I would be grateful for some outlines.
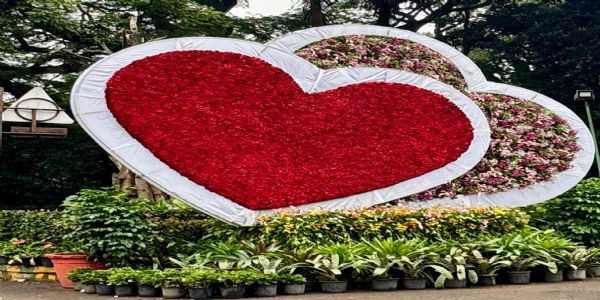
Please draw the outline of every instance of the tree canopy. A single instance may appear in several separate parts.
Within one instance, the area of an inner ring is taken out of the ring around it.
[[[226,13],[237,5],[248,4],[242,0],[0,0],[0,83],[10,95],[20,96],[33,86],[42,86],[65,108],[70,88],[80,72],[99,59],[133,44],[164,38],[184,36],[225,36],[250,39],[262,42],[297,29],[327,24],[352,23],[376,24],[415,31],[427,29],[429,34],[458,48],[477,62],[489,78],[537,90],[569,105],[574,90],[578,88],[592,88],[600,95],[600,1],[592,0],[351,0],[299,0],[295,10],[276,16],[237,18]],[[59,203],[63,197],[82,187],[94,187],[110,184],[110,175],[114,168],[102,150],[75,125],[66,140],[6,139],[0,164],[0,203]]]

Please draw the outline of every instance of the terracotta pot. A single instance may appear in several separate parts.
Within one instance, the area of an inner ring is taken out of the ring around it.
[[[47,254],[44,256],[51,259],[54,266],[54,270],[56,273],[57,278],[63,288],[73,288],[73,282],[67,279],[67,274],[72,270],[78,268],[102,269],[106,268],[104,264],[97,263],[88,261],[86,254],[66,254],[55,253],[51,254]]]

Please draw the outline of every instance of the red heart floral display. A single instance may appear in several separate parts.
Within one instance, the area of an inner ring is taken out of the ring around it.
[[[387,187],[438,169],[456,160],[467,151],[473,139],[473,127],[468,117],[454,104],[442,95],[409,84],[376,82],[358,83],[316,93],[307,93],[284,71],[258,58],[235,53],[197,50],[193,51],[173,51],[140,59],[115,72],[107,83],[105,93],[109,110],[123,128],[154,155],[172,169],[194,182],[247,208],[255,210],[295,206],[348,196]]]
[[[449,45],[411,31],[379,26],[352,24],[343,24],[309,28],[293,32],[272,40],[266,45],[302,57],[322,69],[340,70],[347,67],[352,68],[375,67],[383,73],[390,69],[405,70],[432,78],[450,85],[463,92],[484,111],[492,132],[490,146],[482,160],[469,171],[434,188],[414,193],[408,197],[398,197],[396,204],[414,207],[445,206],[526,206],[551,199],[569,190],[585,177],[593,162],[595,149],[592,135],[587,126],[574,112],[559,102],[539,93],[519,87],[489,81],[476,64],[461,52]]]

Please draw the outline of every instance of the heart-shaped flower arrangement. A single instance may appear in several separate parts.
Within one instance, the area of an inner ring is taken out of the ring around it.
[[[286,51],[293,52],[324,69],[350,66],[373,67],[407,70],[431,77],[454,86],[470,97],[486,113],[492,130],[492,140],[490,148],[480,163],[466,174],[446,184],[412,196],[408,199],[409,205],[426,206],[442,204],[456,206],[475,204],[513,206],[526,205],[550,199],[569,189],[585,176],[592,163],[594,147],[590,132],[582,121],[571,111],[559,103],[543,95],[517,87],[488,82],[478,67],[467,57],[452,47],[430,38],[408,31],[385,27],[362,25],[334,25],[298,31],[274,40],[268,44]]]
[[[81,125],[104,149],[136,173],[164,191],[217,218],[241,225],[251,225],[258,215],[285,207],[337,209],[374,205],[414,194],[447,182],[474,168],[489,146],[490,131],[483,113],[468,97],[446,84],[416,73],[370,68],[354,68],[321,70],[299,57],[271,47],[247,41],[215,38],[181,38],[158,41],[129,48],[108,57],[93,65],[79,78],[72,91],[71,102],[74,114]]]

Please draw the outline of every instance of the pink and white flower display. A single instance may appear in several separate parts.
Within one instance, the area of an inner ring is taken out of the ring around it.
[[[525,187],[541,182],[554,179],[557,174],[570,168],[570,164],[579,148],[576,141],[576,134],[562,118],[537,104],[517,98],[501,95],[474,93],[468,91],[467,85],[458,68],[449,60],[437,52],[418,43],[400,38],[358,35],[350,35],[331,38],[316,42],[298,50],[295,54],[310,61],[321,68],[362,67],[375,67],[405,70],[431,77],[453,86],[467,94],[485,113],[492,130],[492,140],[490,148],[480,163],[472,170],[449,183],[410,197],[411,200],[430,200],[434,198],[453,197],[460,195],[470,195],[483,192],[490,193]]]
[[[564,106],[540,94],[516,87],[490,82],[470,59],[451,47],[433,39],[411,32],[397,29],[366,25],[335,25],[301,30],[273,40],[269,44],[297,55],[324,69],[351,67],[389,68],[412,72],[437,79],[456,88],[473,100],[486,116],[492,131],[492,140],[485,156],[475,168],[448,183],[402,199],[418,206],[442,204],[455,205],[524,205],[546,200],[567,190],[585,176],[592,162],[593,148],[589,132],[581,120]]]

